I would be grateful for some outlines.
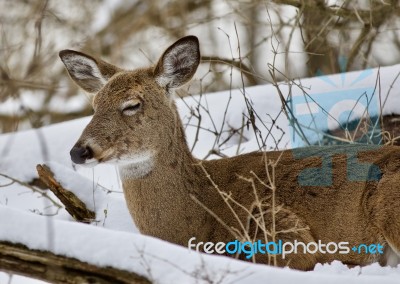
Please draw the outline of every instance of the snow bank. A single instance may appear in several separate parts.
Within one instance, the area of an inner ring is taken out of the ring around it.
[[[276,268],[237,261],[231,258],[219,256],[200,254],[179,246],[154,238],[138,234],[114,231],[83,224],[58,220],[52,220],[50,226],[45,217],[37,216],[6,207],[0,205],[0,239],[17,243],[22,243],[32,249],[49,250],[61,255],[75,258],[99,266],[107,266],[134,272],[150,279],[156,283],[207,283],[208,278],[220,283],[265,283],[266,279],[270,283],[307,283],[311,284],[330,283],[397,283],[400,276],[400,269],[387,268],[385,275],[361,274],[356,274],[339,263],[333,263],[330,267],[342,273],[325,273],[321,268],[314,272],[301,272],[288,269]],[[52,241],[49,241],[48,237],[52,235]],[[373,266],[368,270],[374,270]]]

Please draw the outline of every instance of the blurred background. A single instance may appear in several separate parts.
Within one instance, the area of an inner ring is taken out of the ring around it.
[[[83,51],[122,67],[132,69],[156,63],[163,50],[180,37],[191,34],[198,36],[201,44],[202,62],[193,82],[182,90],[178,95],[196,94],[301,78],[400,63],[400,0],[325,1],[321,0],[277,0],[273,1],[251,0],[149,0],[145,1],[133,0],[82,1],[76,0],[61,1],[51,0],[2,0],[0,4],[0,133],[39,127],[92,114],[89,98],[71,82],[58,57],[58,52],[63,49],[73,49]],[[278,71],[272,76],[272,70]]]

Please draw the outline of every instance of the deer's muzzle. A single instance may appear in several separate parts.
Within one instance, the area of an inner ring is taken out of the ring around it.
[[[74,163],[79,164],[83,164],[88,160],[93,158],[93,152],[90,147],[86,146],[86,147],[79,146],[75,146],[71,149],[70,153],[71,159]]]

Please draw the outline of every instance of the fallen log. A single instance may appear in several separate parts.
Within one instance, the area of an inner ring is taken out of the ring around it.
[[[26,276],[53,283],[72,284],[99,283],[103,284],[108,283],[119,283],[123,284],[140,283],[151,283],[148,279],[135,273],[114,268],[108,267],[100,267],[72,258],[55,254],[47,251],[32,250],[25,246],[20,244],[13,244],[8,242],[0,241],[0,271]]]

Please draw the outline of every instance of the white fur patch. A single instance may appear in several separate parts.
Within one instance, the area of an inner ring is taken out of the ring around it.
[[[152,170],[154,166],[154,162],[153,155],[149,150],[140,154],[128,157],[124,157],[123,160],[119,160],[117,163],[119,167],[120,176],[122,180],[133,179],[137,179],[142,177],[148,174]]]
[[[133,115],[139,110],[140,106],[140,101],[138,100],[131,100],[123,103],[122,104],[120,108],[121,110],[124,115],[132,116]],[[130,110],[126,110],[127,107],[133,107],[135,106],[139,106],[138,108]]]

